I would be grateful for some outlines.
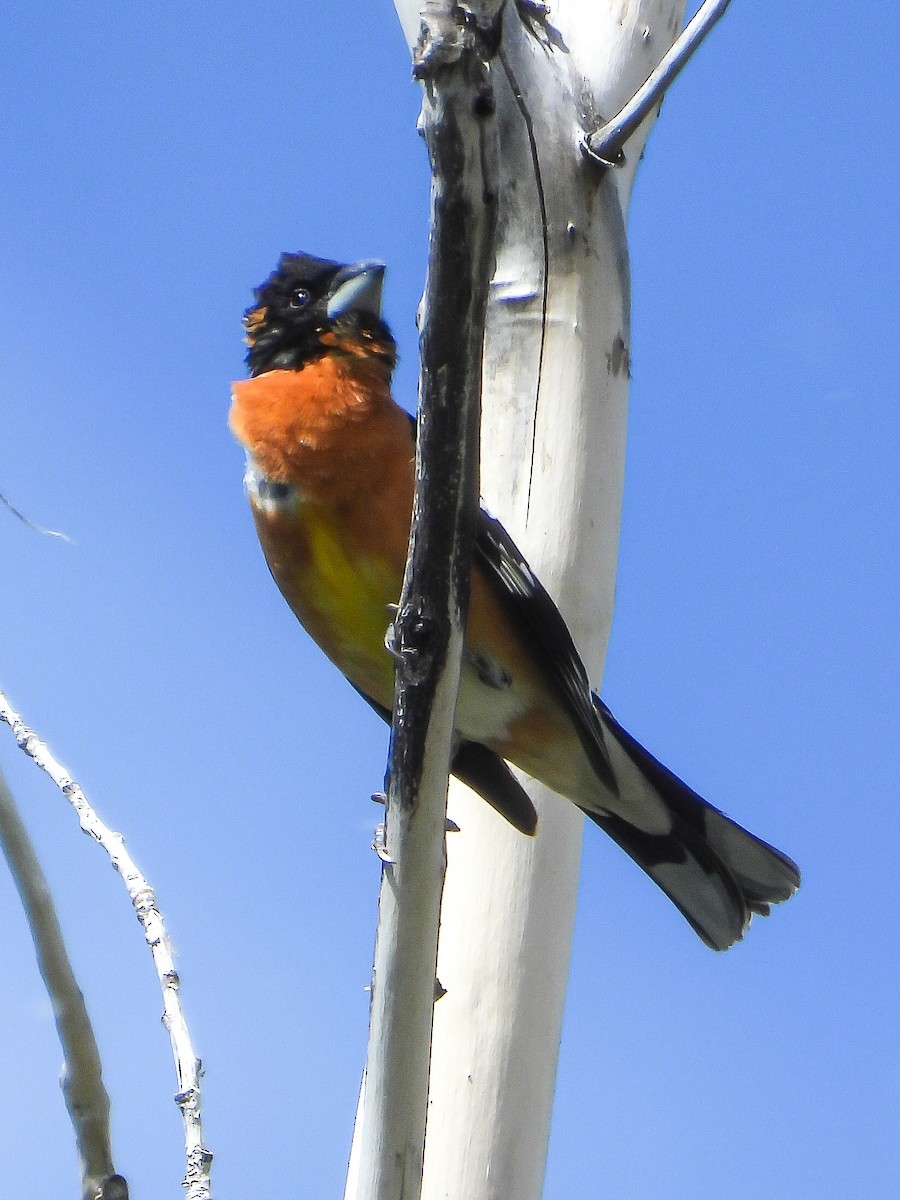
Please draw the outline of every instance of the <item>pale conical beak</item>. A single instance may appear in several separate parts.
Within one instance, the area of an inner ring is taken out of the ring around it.
[[[385,264],[374,260],[366,260],[345,267],[335,276],[327,303],[326,311],[329,319],[335,319],[353,311],[380,317]]]

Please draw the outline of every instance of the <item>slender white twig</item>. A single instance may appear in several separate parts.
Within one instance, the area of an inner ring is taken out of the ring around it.
[[[101,1059],[83,997],[74,975],[48,884],[27,831],[4,778],[0,772],[0,841],[21,899],[35,947],[38,965],[50,997],[64,1058],[61,1086],[73,1126],[82,1169],[82,1188],[84,1200],[95,1200],[107,1179],[114,1174],[109,1127],[110,1102],[102,1078]]]
[[[611,167],[623,163],[622,146],[663,96],[728,7],[731,0],[706,0],[646,81],[613,119],[585,139],[584,147],[591,157]]]
[[[175,967],[173,950],[157,905],[154,891],[127,851],[121,834],[112,831],[95,813],[82,790],[39,737],[25,724],[0,691],[0,720],[11,728],[18,745],[58,786],[75,810],[83,830],[101,845],[122,878],[145,934],[163,992],[163,1021],[169,1033],[175,1062],[178,1087],[175,1099],[181,1111],[184,1124],[187,1168],[184,1180],[185,1200],[211,1200],[210,1169],[213,1155],[203,1147],[200,1113],[201,1097],[200,1083],[201,1065],[194,1051],[179,995],[180,981]]]
[[[4,494],[0,493],[0,501],[10,513],[32,530],[46,536],[57,538],[72,544],[72,538],[63,532],[45,527],[33,521],[20,511]]]

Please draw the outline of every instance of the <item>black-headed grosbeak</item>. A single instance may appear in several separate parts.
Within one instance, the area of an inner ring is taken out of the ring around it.
[[[415,425],[390,395],[396,345],[380,314],[384,266],[368,261],[347,266],[306,255],[284,254],[244,317],[250,378],[234,384],[230,426],[247,453],[245,484],[263,551],[272,575],[295,615],[358,691],[389,722],[395,669],[384,642],[390,612],[399,599],[406,557],[414,488]],[[768,914],[770,905],[787,899],[799,886],[798,868],[788,857],[746,831],[697,795],[626,732],[590,688],[585,668],[557,608],[499,522],[481,511],[472,567],[470,609],[456,718],[457,746],[451,769],[524,834],[536,832],[536,810],[506,763],[514,764],[574,803],[621,846],[673,901],[708,946],[724,950],[742,936],[753,913]]]

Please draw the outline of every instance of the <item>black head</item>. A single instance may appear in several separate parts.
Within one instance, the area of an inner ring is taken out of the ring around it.
[[[244,315],[250,373],[255,376],[273,369],[297,369],[319,357],[340,348],[340,337],[362,339],[372,346],[372,352],[393,361],[394,344],[389,331],[380,316],[384,265],[378,262],[365,261],[347,265],[303,254],[284,253],[277,268],[255,292],[256,302]]]

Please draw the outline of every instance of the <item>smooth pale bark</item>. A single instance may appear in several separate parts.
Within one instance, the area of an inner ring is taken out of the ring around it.
[[[621,109],[673,42],[684,14],[679,1],[557,0],[543,24],[540,6],[506,4],[497,74],[501,180],[497,259],[485,343],[481,489],[488,507],[504,521],[566,616],[595,684],[599,685],[612,614],[623,477],[629,364],[629,279],[624,216],[649,119],[625,146],[626,166],[606,171],[587,161],[580,148],[585,137]],[[482,801],[453,782],[449,812],[462,830],[449,841],[437,972],[447,993],[436,1006],[423,1195],[429,1200],[536,1200],[541,1195],[577,889],[582,822],[579,812],[538,786],[531,789],[541,815],[538,836],[531,841],[512,830]],[[409,43],[414,45],[419,29],[419,3],[394,0]]]

